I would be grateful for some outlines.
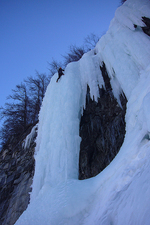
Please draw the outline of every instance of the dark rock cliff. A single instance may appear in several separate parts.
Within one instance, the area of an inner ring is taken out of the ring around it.
[[[19,217],[27,207],[30,199],[29,193],[31,190],[32,179],[34,172],[34,151],[35,145],[34,141],[36,136],[36,131],[30,141],[30,145],[24,149],[23,145],[23,141],[28,134],[30,133],[33,126],[30,126],[19,139],[12,138],[11,143],[7,147],[7,149],[3,149],[0,153],[0,225],[13,225]]]
[[[142,17],[142,21],[146,24],[144,25],[146,26],[142,27],[144,33],[148,35],[149,37],[150,35],[150,18],[144,17]]]
[[[100,96],[98,102],[94,101],[90,98],[90,90],[87,86],[86,107],[81,118],[80,125],[80,135],[82,139],[80,147],[79,168],[79,179],[84,179],[92,177],[99,173],[111,162],[118,152],[123,142],[125,134],[125,121],[126,105],[127,101],[125,96],[123,93],[120,95],[121,107],[118,103],[113,94],[109,78],[104,63],[100,68],[102,72],[103,80],[104,78],[105,87],[99,88]]]

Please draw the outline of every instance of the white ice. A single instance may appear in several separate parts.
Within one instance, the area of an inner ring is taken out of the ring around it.
[[[85,54],[78,62],[70,63],[65,69],[65,74],[56,84],[57,74],[54,75],[48,88],[42,105],[39,117],[37,144],[35,158],[36,162],[31,197],[31,201],[27,209],[21,216],[16,223],[16,225],[65,225],[78,225],[82,224],[89,225],[107,225],[111,224],[120,225],[150,225],[150,219],[150,144],[150,61],[150,38],[140,28],[143,24],[141,17],[150,15],[150,0],[127,0],[122,6],[117,9],[115,16],[111,23],[108,31],[99,41],[95,49]],[[119,95],[123,89],[128,100],[126,118],[126,133],[124,142],[118,154],[108,167],[95,177],[82,181],[78,180],[78,168],[80,143],[79,130],[79,125],[80,119],[85,102],[87,83],[91,91],[91,97],[96,100],[99,96],[98,91],[98,86],[104,86],[104,82],[101,74],[100,66],[104,60],[108,72],[113,89],[114,94],[119,104]],[[138,29],[134,29],[134,24],[138,25]]]
[[[35,136],[36,134],[37,125],[35,125],[32,129],[30,133],[27,135],[22,144],[22,147],[25,149],[29,147],[31,142]]]

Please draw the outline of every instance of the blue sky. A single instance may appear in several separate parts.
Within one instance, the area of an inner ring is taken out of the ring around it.
[[[5,0],[0,0],[0,106],[3,106],[6,101],[6,97],[11,94],[11,90],[15,88],[16,85],[21,83],[26,78],[31,75],[34,76],[36,70],[40,73],[48,73],[48,62],[51,62],[53,58],[59,61],[62,61],[62,56],[67,52],[70,45],[73,44],[81,46],[85,37],[91,33],[95,33],[96,35],[101,36],[107,31],[111,20],[114,17],[115,11],[120,4],[120,0],[63,0]]]

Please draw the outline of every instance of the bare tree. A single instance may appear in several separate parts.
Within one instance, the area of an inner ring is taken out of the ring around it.
[[[11,136],[20,134],[22,132],[25,130],[28,123],[29,117],[28,111],[29,103],[29,99],[27,94],[27,90],[25,85],[21,83],[21,85],[16,85],[16,89],[12,90],[12,95],[10,95],[9,94],[8,99],[12,101],[5,103],[5,107],[1,107],[0,110],[1,120],[3,117],[4,121],[0,134],[2,141],[2,143],[6,143]]]
[[[7,109],[10,109],[6,112],[9,114],[9,113],[11,114],[15,113],[22,123],[24,127],[26,127],[28,118],[28,114],[27,114],[29,103],[29,98],[27,94],[27,89],[25,85],[21,83],[21,85],[16,85],[16,89],[12,90],[12,95],[9,95],[8,98],[13,100],[13,103],[6,103]],[[15,105],[14,103],[15,100]]]
[[[95,35],[97,34],[92,33],[91,34],[87,36],[84,40],[84,45],[86,49],[86,51],[88,51],[94,48],[95,48],[96,45],[100,38],[98,37],[100,36]]]
[[[93,33],[91,33],[91,34],[87,36],[84,40],[84,42],[83,46],[79,47],[78,47],[75,45],[71,45],[69,48],[68,54],[67,52],[66,55],[63,56],[64,60],[64,65],[65,67],[68,63],[72,62],[77,61],[82,57],[84,53],[94,48],[96,45],[99,39],[99,37]]]
[[[38,120],[38,116],[39,112],[44,96],[47,86],[49,83],[49,78],[44,74],[39,74],[36,70],[36,77],[34,78],[31,76],[26,79],[25,82],[28,86],[29,90],[30,102],[30,115],[32,123],[34,123]]]
[[[35,78],[31,77],[29,77],[20,85],[16,85],[16,89],[12,90],[12,94],[8,96],[7,100],[9,100],[9,102],[5,103],[5,106],[0,108],[0,117],[1,121],[3,118],[3,123],[2,127],[0,131],[0,136],[2,141],[2,145],[4,145],[9,141],[11,137],[16,137],[23,133],[24,131],[29,125],[34,124],[38,121],[38,115],[42,102],[49,81],[48,77],[44,74],[39,74],[36,70],[36,76]]]
[[[76,47],[75,45],[71,45],[69,48],[69,52],[64,56],[63,56],[65,60],[64,62],[64,66],[66,66],[68,63],[77,61],[82,57],[85,52],[85,51],[84,47]]]

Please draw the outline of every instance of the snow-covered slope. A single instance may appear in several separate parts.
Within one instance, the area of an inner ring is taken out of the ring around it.
[[[22,215],[16,223],[16,225],[54,225],[65,224],[74,225],[78,224],[95,225],[99,224],[104,225],[112,224],[119,225],[123,224],[150,225],[150,160],[150,69],[150,37],[143,32],[141,27],[146,25],[142,22],[142,16],[150,17],[150,0],[127,0],[124,5],[118,8],[114,18],[111,22],[108,32],[100,39],[95,49],[85,54],[80,61],[68,64],[65,70],[65,76],[61,77],[60,81],[56,84],[57,74],[54,75],[47,90],[40,113],[39,119],[37,143],[35,159],[36,160],[35,173],[33,181],[33,190],[31,194],[31,201],[27,209]],[[110,81],[113,88],[113,92],[119,103],[119,95],[122,89],[128,99],[126,119],[126,134],[124,142],[118,154],[108,167],[95,177],[85,180],[78,180],[78,168],[80,141],[79,132],[79,124],[86,97],[87,84],[89,85],[91,97],[95,99],[99,97],[98,85],[101,87],[104,83],[100,69],[100,64],[104,61],[111,80]]]

